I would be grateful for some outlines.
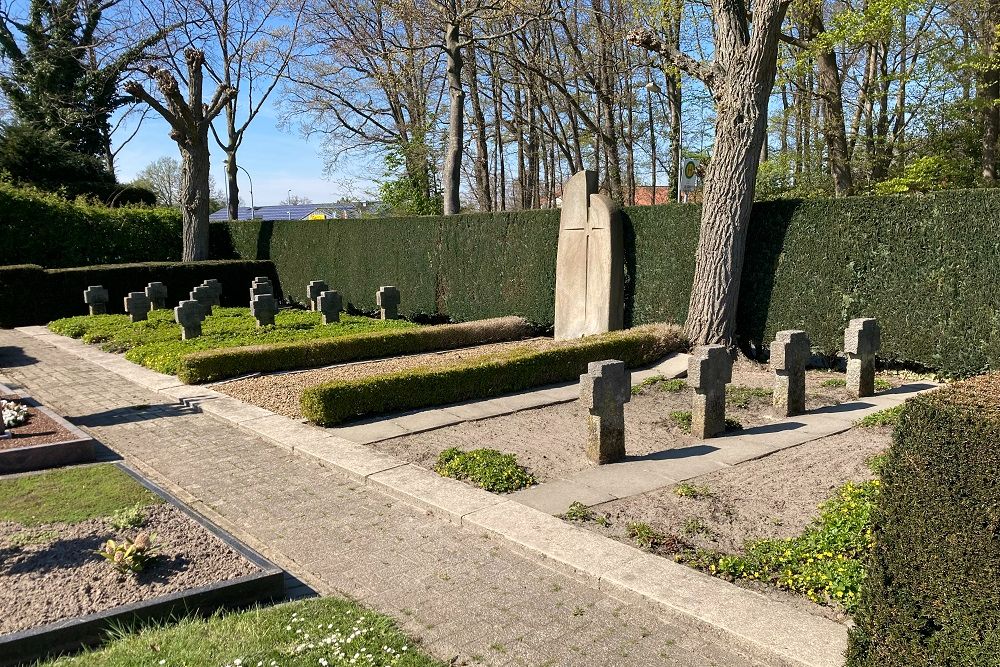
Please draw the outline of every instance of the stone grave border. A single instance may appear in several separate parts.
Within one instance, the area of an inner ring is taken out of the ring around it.
[[[18,401],[44,414],[73,436],[69,439],[58,442],[6,449],[0,449],[0,475],[20,473],[94,461],[96,457],[95,441],[92,437],[53,411],[28,395],[0,384],[0,394],[16,396]]]
[[[338,429],[326,429],[282,416],[203,387],[182,384],[178,379],[128,362],[123,358],[36,326],[15,330],[105,368],[172,401],[213,414],[246,431],[409,504],[421,507],[454,523],[498,537],[517,552],[619,599],[640,603],[695,631],[734,647],[767,664],[785,667],[841,667],[847,644],[847,628],[843,625],[776,601],[761,594],[571,524],[548,513],[461,482],[331,433]],[[575,384],[461,405],[470,410],[508,398],[518,400],[529,394],[568,394],[545,404],[576,400],[580,392]],[[517,411],[528,406],[497,413],[491,406],[486,413],[468,417],[478,419]],[[687,367],[686,354],[673,357]],[[879,409],[872,405],[857,416]],[[791,445],[784,444],[770,448],[773,452]],[[758,458],[762,452],[744,458]],[[438,423],[420,430],[442,426]]]
[[[257,572],[231,579],[184,590],[78,617],[64,620],[5,635],[0,635],[0,666],[29,664],[37,660],[104,643],[106,631],[114,627],[138,625],[191,613],[210,613],[220,608],[241,608],[260,602],[280,600],[285,594],[284,571],[276,565],[182,502],[173,495],[150,481],[122,462],[112,462],[121,470],[150,491],[164,499],[258,568]]]

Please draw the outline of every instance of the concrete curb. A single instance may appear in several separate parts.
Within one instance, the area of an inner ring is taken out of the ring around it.
[[[183,387],[174,378],[119,361],[121,357],[95,350],[80,341],[53,335],[41,327],[25,327],[17,330],[92,362],[170,399],[206,411],[280,446],[307,457],[412,505],[422,506],[457,523],[497,536],[519,551],[552,567],[574,574],[583,581],[614,596],[642,601],[701,632],[708,632],[769,664],[793,667],[841,667],[847,643],[845,626],[780,604],[764,596],[570,524],[537,509],[440,476],[428,470],[343,439],[316,427],[245,404],[207,388]]]

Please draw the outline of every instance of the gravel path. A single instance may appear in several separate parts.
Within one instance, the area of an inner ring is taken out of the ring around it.
[[[164,504],[147,507],[148,524],[142,529],[155,534],[161,553],[147,569],[137,574],[120,574],[102,557],[94,553],[108,539],[134,538],[140,529],[117,531],[104,519],[93,519],[74,525],[54,524],[28,528],[14,522],[0,522],[0,610],[0,635],[106,609],[252,573],[257,568],[173,506]]]
[[[333,367],[268,375],[237,380],[216,384],[213,388],[243,401],[292,418],[301,418],[299,397],[305,388],[333,380],[355,379],[420,367],[440,367],[479,356],[503,353],[518,349],[540,350],[555,345],[551,339],[538,338],[534,339],[491,344],[465,348],[346,364]]]

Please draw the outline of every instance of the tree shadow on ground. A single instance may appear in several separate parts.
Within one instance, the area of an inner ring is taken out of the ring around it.
[[[15,346],[0,346],[0,367],[4,367],[13,368],[33,365],[38,363],[37,359],[25,353],[23,348]]]
[[[85,427],[91,427],[108,426],[148,421],[158,419],[179,417],[197,414],[201,412],[197,407],[179,404],[161,404],[157,405],[137,404],[72,417],[68,419],[75,425]]]

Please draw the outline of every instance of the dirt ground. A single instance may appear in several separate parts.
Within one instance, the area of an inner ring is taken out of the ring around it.
[[[464,450],[487,447],[516,455],[519,462],[542,483],[594,466],[584,454],[587,431],[586,410],[578,401],[478,421],[474,421],[376,443],[372,447],[426,467],[433,467],[441,451],[454,446]],[[697,440],[677,425],[669,416],[673,411],[691,411],[693,389],[687,388],[674,392],[663,390],[661,385],[649,385],[632,397],[625,407],[626,453],[631,456],[640,456],[691,445]],[[780,420],[772,414],[771,394],[755,395],[741,388],[770,389],[774,376],[766,366],[740,360],[734,367],[727,403],[727,417],[737,420],[745,429]],[[810,370],[807,374],[807,409],[847,402],[851,397],[844,387],[823,387],[824,381],[845,379],[844,373]],[[897,387],[902,381],[894,376],[880,375],[885,381]]]
[[[12,434],[12,438],[0,439],[0,449],[12,449],[74,440],[78,437],[67,430],[49,417],[32,406],[28,406],[28,417],[25,423],[8,429]]]
[[[433,367],[442,366],[481,355],[507,352],[517,348],[543,349],[554,344],[551,339],[537,338],[449,350],[340,365],[333,367],[251,377],[215,384],[213,388],[243,401],[291,418],[301,418],[299,397],[305,388],[333,380],[354,379],[420,367]]]
[[[0,635],[29,628],[248,574],[257,568],[170,504],[147,507],[148,524],[142,529],[155,534],[162,552],[148,568],[137,574],[120,574],[95,552],[108,539],[134,538],[140,529],[130,529],[121,533],[110,526],[105,519],[94,519],[73,525],[54,524],[28,528],[13,522],[0,522],[0,610]]]

